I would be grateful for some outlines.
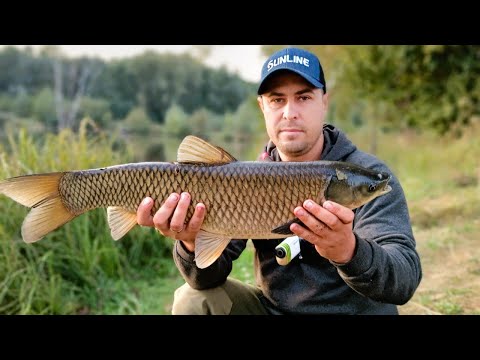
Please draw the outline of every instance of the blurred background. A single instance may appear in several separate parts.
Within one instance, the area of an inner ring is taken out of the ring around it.
[[[255,160],[266,141],[263,117],[256,104],[256,87],[263,61],[275,51],[288,45],[177,45],[161,51],[158,45],[146,50],[134,45],[72,45],[12,46],[0,45],[0,179],[23,174],[93,168],[140,161],[175,161],[177,147],[185,135],[194,134],[224,148],[240,160]],[[338,126],[362,149],[383,159],[400,179],[406,194],[423,269],[423,280],[412,300],[399,308],[402,314],[480,314],[480,206],[478,202],[480,195],[480,45],[295,45],[317,53],[323,65],[330,99],[330,107],[327,122]],[[184,283],[172,261],[172,240],[163,238],[152,229],[137,227],[118,242],[111,239],[104,208],[85,214],[57,230],[38,243],[28,245],[22,242],[20,228],[28,209],[0,195],[0,314],[169,314],[175,288]],[[253,284],[253,251],[250,245],[234,265],[232,276]]]

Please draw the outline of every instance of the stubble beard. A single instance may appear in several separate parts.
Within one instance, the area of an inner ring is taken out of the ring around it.
[[[300,156],[304,154],[308,151],[308,144],[305,142],[286,142],[280,141],[277,145],[278,149],[284,154],[289,156],[290,157],[296,157]]]

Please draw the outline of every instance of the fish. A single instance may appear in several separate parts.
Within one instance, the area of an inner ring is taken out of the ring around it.
[[[31,209],[24,220],[21,229],[23,241],[33,243],[84,213],[97,208],[106,208],[108,224],[112,238],[118,241],[138,224],[136,214],[139,205],[145,197],[154,198],[153,215],[172,193],[190,192],[192,200],[187,213],[186,224],[193,215],[195,204],[202,202],[206,208],[205,219],[195,240],[195,263],[200,268],[207,268],[219,257],[232,239],[277,239],[292,235],[290,224],[303,222],[294,216],[293,210],[307,199],[311,199],[321,204],[328,199],[352,209],[359,207],[391,190],[389,173],[362,167],[353,163],[338,161],[279,162],[239,161],[224,149],[196,136],[188,135],[182,141],[177,151],[177,160],[172,162],[147,162],[129,163],[93,169],[21,175],[0,181],[0,193]]]

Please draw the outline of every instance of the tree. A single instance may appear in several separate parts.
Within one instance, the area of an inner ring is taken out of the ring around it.
[[[402,127],[429,128],[443,134],[454,128],[461,132],[461,128],[472,121],[480,112],[480,79],[480,46],[474,45],[407,45],[385,46],[376,45],[367,47],[366,56],[357,58],[348,74],[351,81],[363,90],[358,95],[374,104],[381,102],[385,108],[386,117],[384,123]]]
[[[191,128],[188,123],[188,116],[183,110],[180,106],[175,103],[170,106],[170,107],[167,111],[165,117],[165,122],[163,126],[164,134],[169,137],[174,137],[178,139],[181,139],[186,136],[191,132]]]
[[[139,135],[146,136],[148,135],[152,124],[152,121],[145,110],[141,107],[137,107],[131,110],[123,122],[123,129],[126,133]]]
[[[54,95],[51,88],[46,87],[36,94],[33,100],[32,115],[37,119],[42,121],[47,127],[51,129],[55,129],[57,120],[56,115],[54,104]]]
[[[480,116],[480,45],[370,45],[346,46],[328,45],[326,46],[299,46],[310,50],[318,55],[325,71],[328,91],[338,117],[352,121],[361,117],[370,118],[375,129],[386,127],[402,128],[433,129],[441,135],[454,128],[460,134],[462,128]],[[263,53],[267,55],[286,45],[262,46]]]
[[[77,116],[80,106],[82,98],[88,93],[88,89],[92,79],[98,75],[99,67],[95,67],[95,62],[83,59],[76,61],[68,62],[59,57],[52,58],[52,62],[54,73],[54,83],[55,105],[58,121],[58,131],[67,128],[72,129],[76,125]]]

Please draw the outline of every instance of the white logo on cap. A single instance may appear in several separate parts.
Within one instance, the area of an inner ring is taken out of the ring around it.
[[[285,55],[269,61],[267,65],[267,70],[270,71],[271,69],[284,63],[296,63],[309,67],[309,60],[308,58],[296,55],[293,56],[293,60],[289,55]]]

